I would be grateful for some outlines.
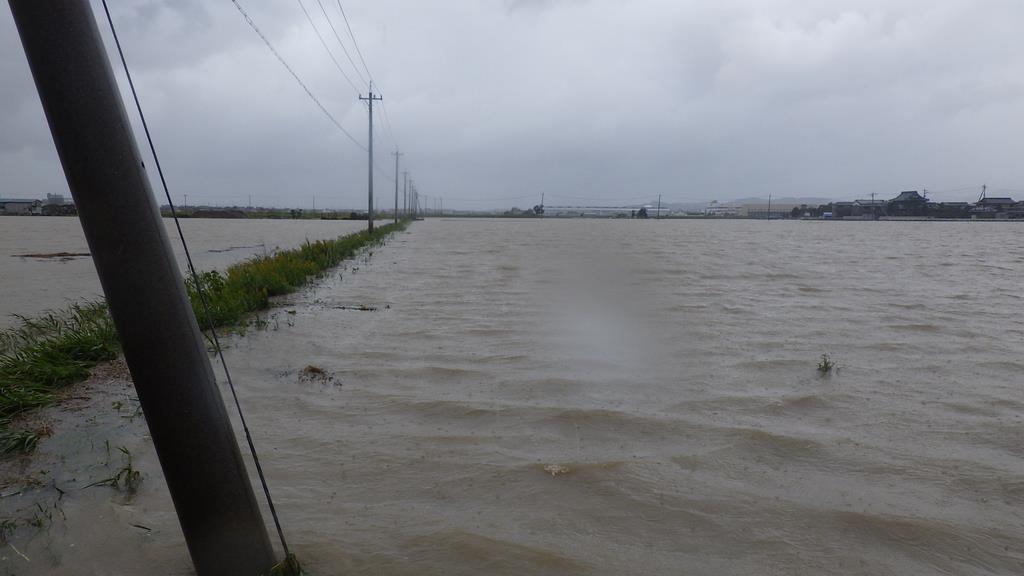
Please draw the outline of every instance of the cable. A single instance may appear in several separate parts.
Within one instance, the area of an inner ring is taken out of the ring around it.
[[[316,0],[329,24],[338,42],[356,73],[364,84],[368,84],[372,85],[372,79],[368,82],[363,76],[341,39],[337,31],[323,5],[321,0]]]
[[[335,66],[349,84],[358,95],[359,89],[351,79],[344,71],[335,57],[328,47],[326,42],[316,26],[301,0],[297,0],[302,10],[325,50],[326,50]]]
[[[345,13],[340,0],[336,0],[339,11],[341,14],[345,23],[347,31],[368,78],[370,86],[376,83],[366,63],[348,19]],[[388,132],[393,144],[398,145],[386,107],[382,100],[381,105],[382,115],[384,119],[382,124]],[[359,71],[349,55],[350,63]],[[330,19],[325,10],[324,13],[330,23]],[[339,36],[338,42],[344,46]],[[319,4],[321,0],[316,0]],[[346,49],[346,55],[349,56]],[[333,23],[331,26],[334,29]],[[323,9],[322,3],[321,8]]]
[[[143,126],[149,147],[154,159],[158,174],[182,244],[189,270],[201,300],[216,351],[225,374],[264,493],[286,558],[291,556],[279,518],[268,487],[250,431],[248,427],[213,323],[209,305],[197,273],[171,197],[167,183],[136,90],[106,0],[101,0],[132,95]]]
[[[351,39],[358,55],[369,78],[371,83],[375,82],[367,66],[360,49],[356,40],[348,19],[342,7],[340,0],[337,0],[337,4],[340,12],[342,15]]]
[[[381,104],[381,109],[383,113],[384,122],[386,126],[388,132],[391,137],[393,143],[397,146],[398,142],[393,130],[393,127],[388,114],[387,109],[382,99]]]
[[[234,5],[244,18],[249,25],[257,34],[267,46],[278,60],[287,70],[304,90],[307,94],[334,125],[359,148],[365,151],[366,147],[347,131],[323,105],[280,54],[261,31],[249,15],[239,3],[238,0],[231,0]]]

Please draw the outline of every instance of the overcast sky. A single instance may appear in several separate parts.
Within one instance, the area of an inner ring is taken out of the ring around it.
[[[984,182],[995,192],[1024,197],[1024,33],[1024,3],[1019,0],[519,0],[342,0],[357,42],[383,97],[387,119],[377,126],[377,163],[392,174],[395,140],[422,194],[445,197],[446,208],[532,206],[546,192],[548,205],[613,204],[657,198],[678,202],[774,195],[853,199],[925,187],[936,200],[974,200]],[[365,207],[367,155],[326,118],[245,22],[229,0],[109,0],[176,201],[242,204],[310,207],[315,194],[318,207]],[[37,197],[67,189],[7,4],[1,3],[0,18],[0,196]],[[365,92],[362,81],[340,47],[317,0],[239,0],[257,24],[334,117],[363,145],[367,139],[366,111],[321,44],[301,9],[304,4],[344,72]],[[334,0],[320,0],[354,61],[362,68]],[[377,173],[377,192],[392,201],[393,183]]]

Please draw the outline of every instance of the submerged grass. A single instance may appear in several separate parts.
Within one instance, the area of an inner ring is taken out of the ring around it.
[[[25,412],[53,403],[55,391],[64,386],[87,379],[90,368],[101,362],[115,359],[121,350],[115,327],[104,302],[86,302],[31,318],[19,317],[20,326],[0,331],[0,455],[32,452],[39,437],[39,432],[9,430],[11,419]],[[228,326],[239,325],[250,313],[269,308],[271,297],[293,292],[311,279],[357,254],[360,249],[380,243],[390,234],[405,228],[406,222],[378,227],[372,234],[365,231],[330,240],[307,242],[297,249],[282,251],[230,266],[224,274],[216,271],[199,274],[199,281],[210,307],[210,320],[206,316],[195,281],[189,280],[186,284],[196,317],[203,328]]]
[[[104,303],[99,301],[73,305],[63,311],[47,313],[37,318],[21,318],[21,326],[0,332],[0,433],[3,437],[0,452],[30,451],[35,442],[29,433],[14,433],[7,430],[7,423],[20,413],[49,404],[52,400],[54,390],[87,377],[90,368],[99,362],[116,358],[119,348],[116,331]]]
[[[198,274],[198,286],[195,280],[189,279],[186,283],[195,314],[201,325],[205,327],[212,323],[214,327],[238,325],[248,314],[270,307],[270,297],[292,293],[313,277],[318,277],[344,260],[353,256],[362,248],[381,243],[390,233],[405,229],[405,222],[378,227],[373,233],[363,231],[332,240],[308,241],[299,248],[259,257],[231,266],[223,273],[215,271]],[[210,319],[206,318],[199,292],[200,286],[209,305]]]

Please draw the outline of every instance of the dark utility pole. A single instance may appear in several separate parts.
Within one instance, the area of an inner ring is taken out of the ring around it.
[[[359,96],[359,99],[368,102],[369,119],[369,129],[368,152],[369,163],[368,176],[368,231],[372,233],[374,228],[374,222],[373,218],[374,212],[373,183],[373,162],[374,158],[373,151],[373,105],[374,101],[381,101],[382,97],[373,95],[372,83],[367,97]]]
[[[399,173],[399,157],[405,155],[396,148],[395,152],[391,153],[395,156],[395,194],[394,217],[394,223],[397,224],[399,220],[398,199],[399,181],[398,177]]]
[[[408,171],[403,171],[403,214],[408,217],[409,211],[408,184]]]
[[[657,215],[657,219],[661,219],[661,204],[662,196],[663,195],[659,194],[658,202]]]
[[[416,191],[415,183],[413,179],[409,179],[409,198],[410,206],[412,213],[414,219],[418,218],[419,214],[418,194]]]
[[[109,60],[88,0],[41,2],[37,0],[10,0],[11,9],[99,277],[194,566],[198,576],[249,576],[267,573],[276,560],[192,309],[143,165]]]

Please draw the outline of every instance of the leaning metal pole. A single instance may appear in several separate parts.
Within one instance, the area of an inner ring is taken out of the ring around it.
[[[149,183],[114,76],[88,0],[8,0],[93,258],[197,574],[201,576],[253,576],[269,572],[275,556],[193,312]]]

